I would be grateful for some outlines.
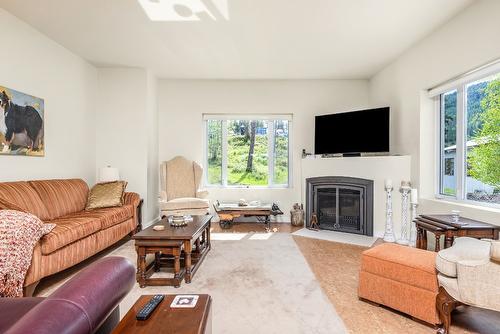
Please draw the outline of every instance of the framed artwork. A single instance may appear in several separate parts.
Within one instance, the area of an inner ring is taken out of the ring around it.
[[[0,86],[0,155],[15,155],[38,156],[44,156],[45,152],[44,137],[44,100],[40,98],[11,89],[6,87]]]

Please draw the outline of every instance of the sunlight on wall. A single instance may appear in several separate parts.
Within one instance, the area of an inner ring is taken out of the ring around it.
[[[211,20],[215,21],[220,20],[228,20],[229,18],[228,5],[227,0],[138,0],[138,2],[141,6],[150,20],[155,21],[174,21],[172,22]]]

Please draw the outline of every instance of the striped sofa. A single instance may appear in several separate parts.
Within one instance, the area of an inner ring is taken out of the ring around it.
[[[31,265],[29,269],[24,283],[26,295],[30,295],[41,279],[70,267],[84,260],[115,243],[128,234],[135,232],[138,222],[138,208],[140,201],[139,195],[135,193],[125,193],[125,204],[121,207],[101,209],[89,211],[84,211],[89,191],[88,185],[82,179],[66,179],[62,180],[50,180],[7,182],[0,183],[0,209],[16,209],[31,213],[39,217],[42,221],[56,224],[55,228],[41,239],[35,247]]]

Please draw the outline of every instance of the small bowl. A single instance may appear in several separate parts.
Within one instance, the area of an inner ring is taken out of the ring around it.
[[[165,230],[165,226],[163,225],[155,225],[154,227],[153,225],[153,230],[158,231],[160,231]]]

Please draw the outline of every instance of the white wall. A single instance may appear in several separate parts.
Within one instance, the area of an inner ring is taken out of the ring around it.
[[[157,218],[159,214],[158,196],[159,192],[159,170],[158,149],[159,145],[158,132],[158,93],[157,80],[155,76],[148,72],[147,79],[147,99],[148,103],[147,112],[147,118],[146,131],[148,152],[147,153],[147,195],[148,201],[146,209],[146,221],[149,222]]]
[[[436,116],[432,101],[427,96],[426,91],[433,86],[500,57],[500,21],[497,16],[500,11],[500,1],[486,0],[475,3],[432,34],[414,46],[370,80],[370,101],[374,104],[391,105],[393,125],[392,147],[397,153],[412,155],[412,182],[419,186],[421,195],[430,200],[422,202],[420,208],[421,212],[448,212],[450,205],[440,201],[433,200],[434,195],[436,156],[435,150]],[[453,207],[462,209],[469,217],[483,219],[492,223],[500,224],[500,210],[476,208],[454,204]]]
[[[169,160],[178,154],[203,163],[204,146],[202,113],[248,113],[252,114],[267,113],[292,113],[293,117],[291,140],[293,182],[289,189],[232,189],[210,188],[210,199],[228,200],[244,198],[248,200],[258,199],[277,202],[287,215],[293,203],[301,201],[300,168],[301,152],[304,147],[309,152],[313,151],[314,141],[314,115],[350,110],[368,106],[368,94],[367,81],[361,80],[343,81],[231,81],[192,80],[161,80],[159,88],[159,161]],[[282,220],[290,220],[285,215]]]
[[[135,68],[99,68],[98,73],[98,92],[96,122],[96,140],[97,144],[95,148],[96,160],[96,169],[109,165],[118,168],[120,172],[120,177],[128,182],[127,190],[137,192],[144,199],[143,212],[143,219],[146,224],[156,218],[159,213],[157,207],[157,173],[158,169],[157,156],[157,145],[158,141],[156,127],[156,81],[147,70]]]
[[[45,103],[45,157],[8,156],[0,155],[0,181],[75,177],[84,179],[91,184],[95,181],[95,138],[94,134],[95,100],[97,77],[97,72],[94,67],[7,12],[0,8],[0,39],[2,46],[0,54],[0,85],[42,98]]]

